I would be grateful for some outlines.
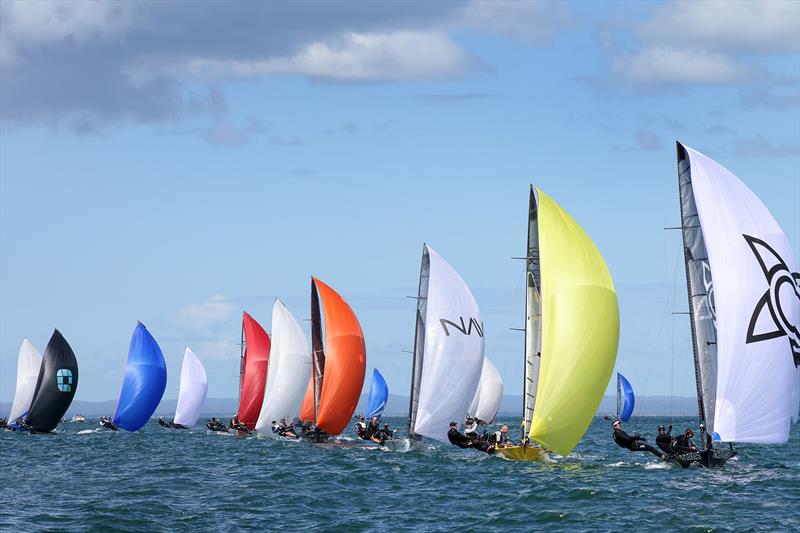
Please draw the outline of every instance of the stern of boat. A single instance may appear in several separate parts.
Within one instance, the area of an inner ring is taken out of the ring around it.
[[[550,456],[546,450],[537,446],[511,446],[513,447],[498,448],[495,450],[495,454],[510,460],[517,461],[542,462],[550,462]]]

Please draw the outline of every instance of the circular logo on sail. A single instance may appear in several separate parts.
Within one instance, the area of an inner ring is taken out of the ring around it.
[[[71,392],[73,383],[73,375],[70,369],[58,369],[56,376],[56,381],[59,391],[64,392]]]
[[[743,235],[754,254],[765,276],[768,288],[756,304],[749,323],[746,342],[751,343],[787,336],[791,347],[795,365],[800,367],[800,316],[797,312],[800,307],[800,273],[790,271],[785,261],[772,247],[763,240],[747,235]]]

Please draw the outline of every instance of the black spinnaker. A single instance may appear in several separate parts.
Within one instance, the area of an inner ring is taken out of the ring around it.
[[[32,431],[43,432],[49,432],[56,428],[72,402],[78,383],[78,367],[76,358],[71,348],[59,331],[55,330],[45,350],[42,361],[32,402],[25,423]]]

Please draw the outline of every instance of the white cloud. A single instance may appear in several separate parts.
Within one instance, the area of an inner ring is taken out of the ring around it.
[[[741,81],[751,76],[751,67],[739,64],[722,54],[698,50],[691,50],[663,47],[644,49],[637,53],[615,57],[612,61],[612,70],[622,78],[635,84],[648,85],[659,85],[685,83],[706,84],[723,84]]]
[[[302,75],[330,81],[346,82],[393,81],[412,79],[433,79],[450,77],[466,70],[472,62],[471,57],[452,41],[446,33],[435,31],[401,31],[389,33],[348,33],[329,41],[318,41],[305,45],[294,55],[263,60],[246,61],[242,60],[220,61],[209,59],[194,59],[179,69],[197,78],[217,78],[231,75],[243,77],[263,75],[286,74]]]
[[[563,30],[570,22],[569,12],[563,3],[543,0],[530,0],[526,1],[510,0],[498,0],[494,1],[476,0],[466,6],[456,24],[474,28],[481,31],[510,35],[522,40],[543,42],[550,40]]]
[[[175,315],[175,320],[182,326],[188,330],[197,333],[210,335],[215,325],[224,323],[231,319],[235,310],[235,305],[230,302],[222,295],[214,295],[205,302],[200,304],[188,304],[177,311]]]
[[[26,48],[55,43],[69,39],[81,44],[94,39],[105,39],[116,38],[119,32],[131,23],[132,4],[99,0],[60,0],[38,1],[4,0],[0,5],[0,23],[2,27],[0,34],[0,61],[4,66],[23,60]]]
[[[755,53],[796,52],[800,47],[800,2],[794,0],[728,1],[674,1],[660,7],[653,18],[641,24],[635,31],[642,41],[650,44],[732,52]]]

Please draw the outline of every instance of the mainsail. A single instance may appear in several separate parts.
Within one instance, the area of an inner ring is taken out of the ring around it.
[[[447,442],[448,423],[453,420],[462,420],[478,386],[484,358],[484,327],[477,302],[465,282],[447,262],[426,244],[423,248],[423,256],[418,299],[411,397],[411,411],[409,415],[409,436],[420,435]]]
[[[384,378],[378,369],[374,369],[370,388],[366,413],[366,418],[371,419],[374,415],[380,419],[385,408],[389,393],[388,386]]]
[[[312,322],[312,377],[309,386],[312,396],[306,395],[301,412],[301,419],[315,421],[318,428],[331,435],[338,435],[345,429],[355,410],[363,385],[366,366],[366,348],[363,333],[357,318],[350,307],[338,293],[316,278],[312,278],[311,308]],[[320,314],[320,302],[324,316],[324,347],[322,318]]]
[[[562,455],[570,453],[587,429],[599,405],[615,364],[619,334],[618,304],[611,275],[599,251],[574,219],[544,193],[532,186],[529,232],[536,232],[536,238],[528,238],[527,302],[536,306],[526,311],[526,340],[525,349],[526,399],[533,390],[532,399],[525,405],[534,404],[529,437],[546,448]],[[529,337],[538,330],[538,301],[541,306],[541,339]],[[531,352],[541,345],[540,356]],[[532,244],[538,243],[538,250],[531,250]]]
[[[19,350],[17,370],[17,377],[15,393],[10,413],[7,419],[10,425],[18,418],[26,415],[31,405],[33,399],[42,360],[42,357],[30,341],[25,337]]]
[[[478,386],[476,390],[475,395],[467,410],[468,415],[481,421],[487,424],[491,424],[494,420],[499,410],[503,394],[504,386],[502,378],[496,368],[486,356],[483,362],[483,366]]]
[[[271,435],[269,429],[272,421],[284,418],[289,422],[299,414],[310,372],[310,359],[308,343],[301,326],[281,301],[275,300],[272,313],[272,344],[267,373],[263,402],[256,427],[260,435]]]
[[[131,432],[138,430],[146,424],[155,411],[165,391],[167,376],[166,364],[161,350],[156,341],[140,321],[136,327],[131,340],[126,366],[123,384],[113,419],[114,424]]]
[[[189,427],[194,426],[206,399],[208,384],[207,376],[203,365],[188,345],[185,349],[181,372],[179,395],[176,408],[174,423]]]
[[[621,374],[617,372],[617,418],[623,422],[627,422],[632,415],[635,404],[635,398],[633,388],[627,379]]]
[[[255,428],[263,402],[271,343],[269,335],[248,313],[244,311],[242,330],[242,351],[240,369],[240,383],[239,400],[237,412],[239,422],[251,430]]]
[[[703,154],[678,143],[677,154],[683,240],[697,382],[700,421],[717,442],[782,443],[788,441],[790,421],[797,410],[792,393],[800,362],[800,275],[788,239],[771,214],[753,192],[728,170]]]
[[[48,432],[56,428],[69,407],[75,394],[78,383],[78,367],[76,358],[71,348],[59,331],[55,330],[49,341],[44,353],[39,371],[33,398],[25,422],[33,431]]]

